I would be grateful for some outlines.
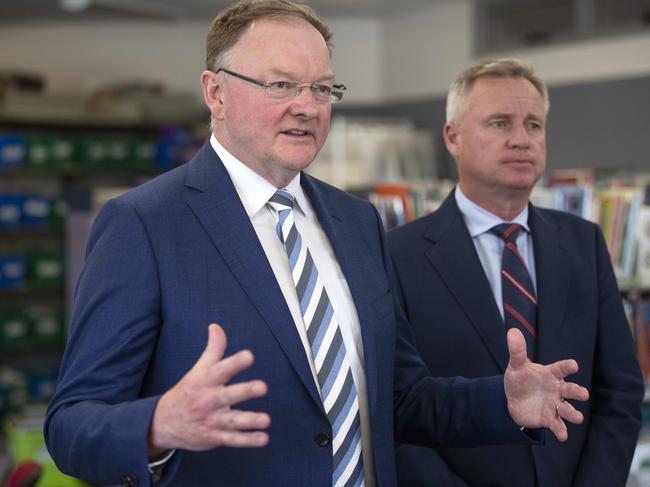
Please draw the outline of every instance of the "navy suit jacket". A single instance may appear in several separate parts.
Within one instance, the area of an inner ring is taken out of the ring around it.
[[[62,471],[98,484],[149,485],[151,481],[147,468],[147,435],[156,401],[192,367],[206,346],[208,323],[218,322],[228,337],[227,355],[247,347],[256,357],[254,367],[236,377],[237,381],[261,379],[268,383],[269,395],[238,405],[243,409],[265,411],[271,415],[270,444],[262,449],[219,448],[203,452],[177,451],[165,468],[160,485],[191,486],[331,486],[332,464],[331,445],[314,440],[319,433],[332,434],[299,335],[259,240],[223,165],[207,141],[193,160],[107,203],[95,220],[88,245],[86,263],[77,288],[73,318],[56,392],[49,406],[45,426],[46,442],[53,457]],[[396,485],[393,439],[421,444],[462,444],[494,441],[529,442],[508,416],[501,376],[484,381],[431,379],[415,349],[392,288],[390,261],[379,216],[370,204],[303,174],[301,181],[345,274],[361,324],[370,419],[378,486]]]
[[[569,440],[562,444],[550,435],[545,446],[493,446],[469,449],[441,448],[435,450],[401,445],[397,453],[399,484],[406,486],[534,486],[547,487],[592,486],[623,487],[628,474],[640,426],[640,406],[644,388],[610,260],[601,232],[596,225],[562,212],[536,208],[529,205],[529,219],[535,256],[538,300],[538,331],[537,362],[545,364],[570,357],[578,361],[580,371],[570,379],[590,390],[591,400],[575,405],[585,415],[585,423],[580,426],[569,425]],[[477,377],[502,373],[508,365],[506,331],[490,286],[452,192],[436,212],[389,233],[388,240],[405,313],[414,331],[417,347],[433,375]]]

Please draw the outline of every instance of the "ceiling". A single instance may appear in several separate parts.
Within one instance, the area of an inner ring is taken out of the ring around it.
[[[234,2],[226,0],[51,0],[2,0],[0,4],[0,23],[11,23],[25,21],[57,21],[133,19],[138,20],[148,19],[157,20],[209,20],[221,9]],[[304,2],[313,7],[319,15],[326,17],[357,16],[379,17],[429,4],[448,0],[376,0],[309,0]],[[75,12],[67,11],[61,7],[66,3],[71,10],[79,10]]]

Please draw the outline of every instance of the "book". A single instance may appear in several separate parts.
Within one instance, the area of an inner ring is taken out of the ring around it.
[[[641,287],[650,287],[650,206],[643,205],[639,207],[636,220],[636,240],[638,243],[636,255],[636,266],[635,270],[637,283]]]

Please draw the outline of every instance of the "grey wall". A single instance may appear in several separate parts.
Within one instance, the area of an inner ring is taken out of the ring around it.
[[[607,168],[639,168],[650,170],[650,77],[639,78],[568,86],[550,89],[551,105],[549,116],[548,133],[549,167],[556,168],[578,167]]]

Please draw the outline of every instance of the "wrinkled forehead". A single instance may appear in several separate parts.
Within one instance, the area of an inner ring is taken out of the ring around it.
[[[545,117],[544,101],[542,96],[533,84],[525,78],[486,77],[477,79],[467,94],[465,110],[477,110],[483,112],[502,112],[506,114],[527,114],[541,118]]]
[[[248,74],[257,76],[280,72],[300,76],[300,79],[314,79],[332,75],[330,52],[325,40],[319,31],[306,20],[294,17],[279,17],[281,18],[263,19],[252,22],[229,53],[230,66],[244,71]]]
[[[314,26],[304,19],[293,16],[282,16],[257,19],[248,24],[231,50],[240,54],[251,49],[269,54],[280,54],[279,49],[292,47],[291,51],[307,51],[321,55],[326,54],[328,58],[330,53],[326,42],[322,35]]]

